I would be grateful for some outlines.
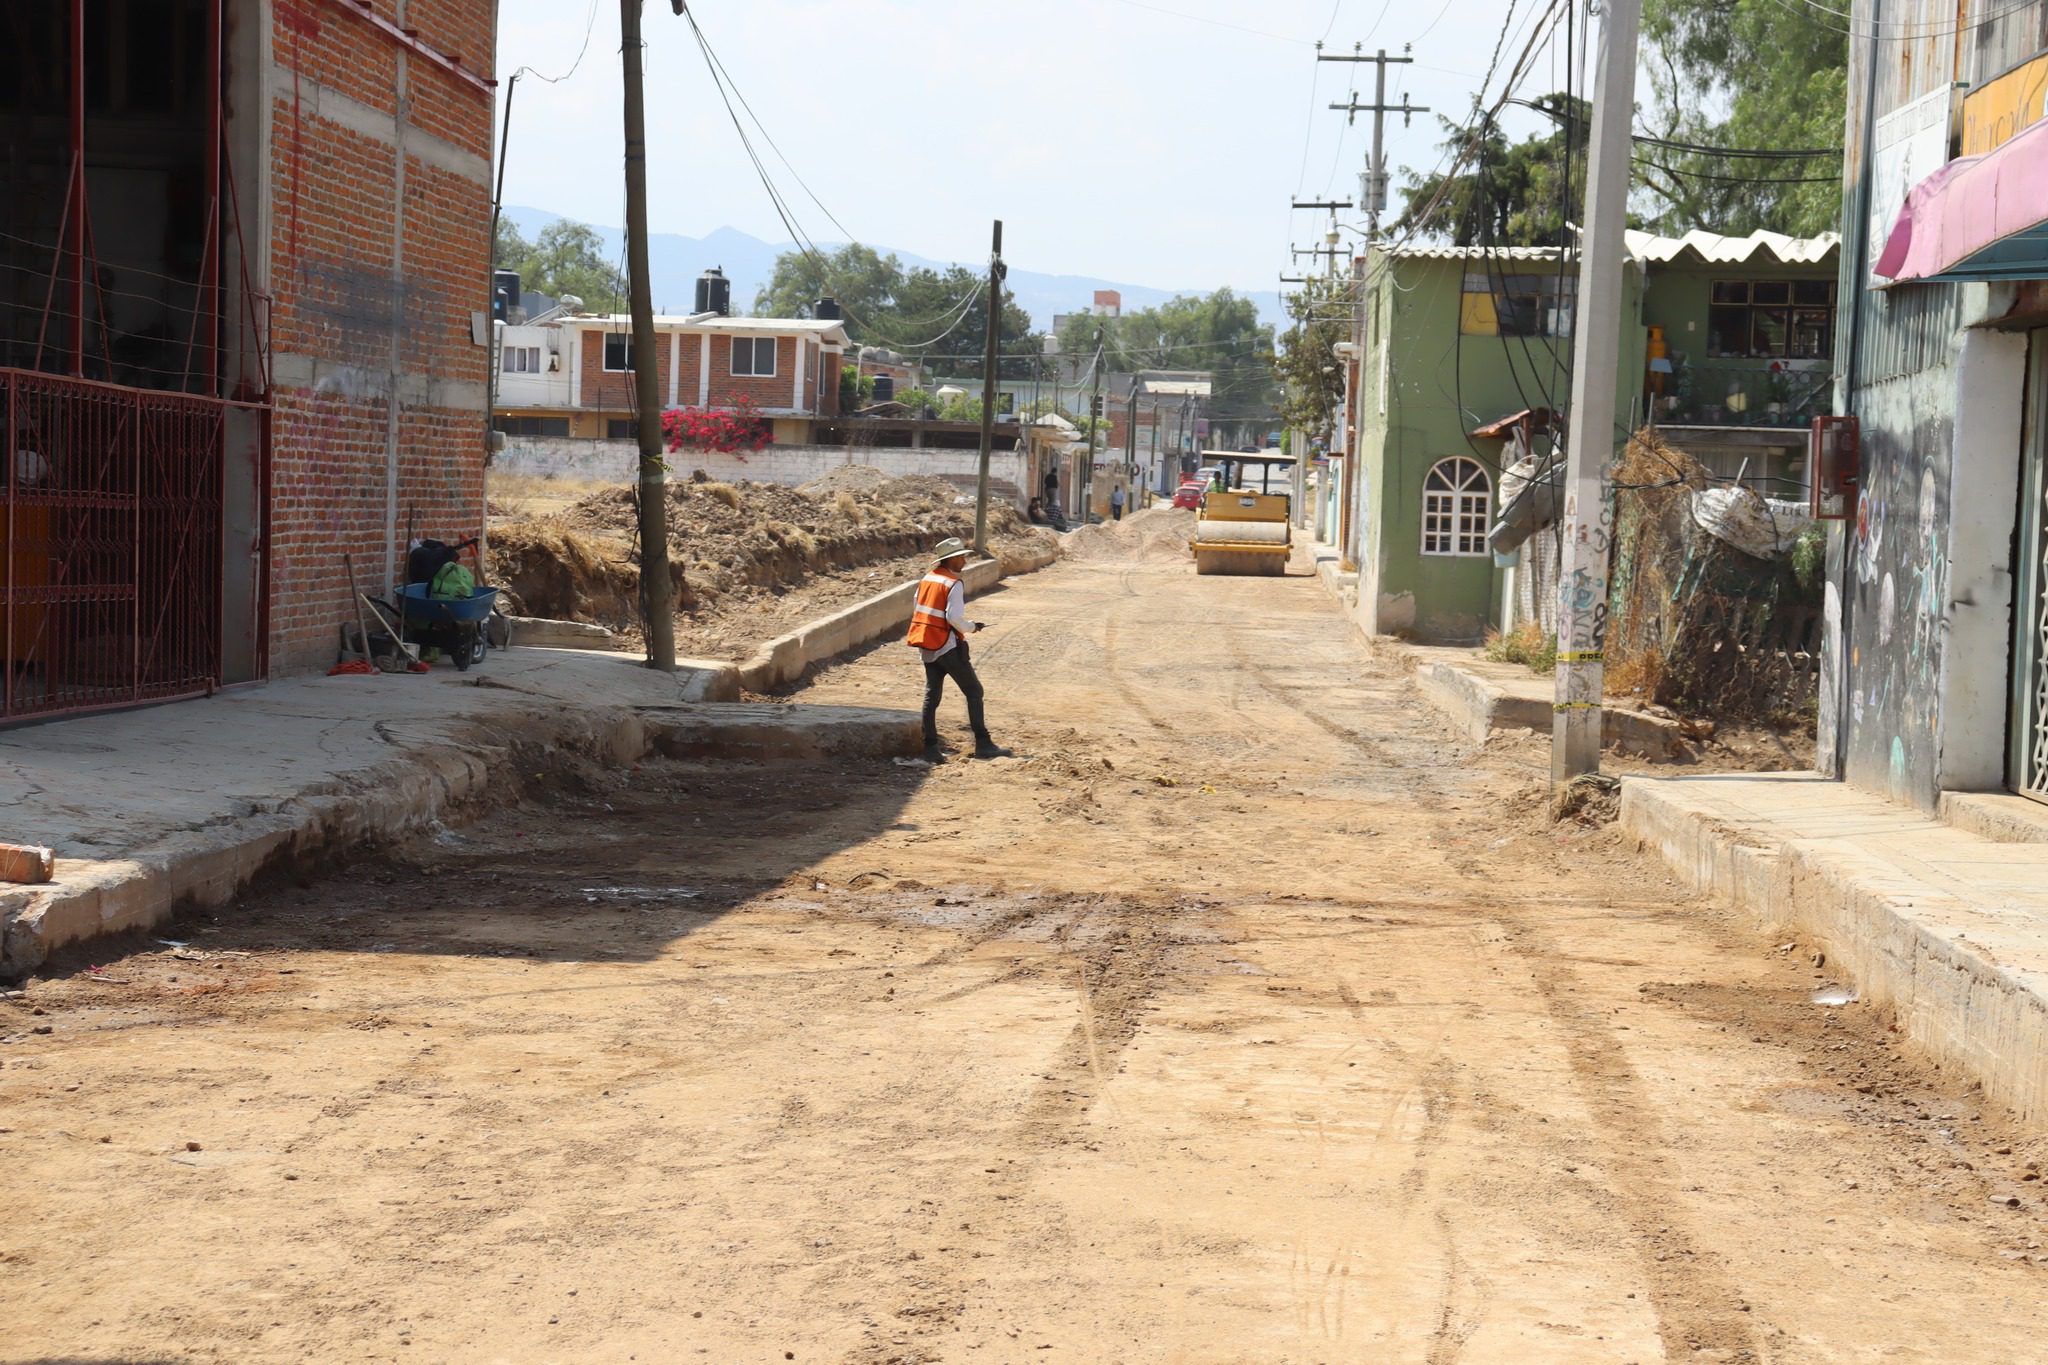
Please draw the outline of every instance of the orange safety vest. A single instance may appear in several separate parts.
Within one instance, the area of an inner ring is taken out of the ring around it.
[[[954,632],[946,615],[951,586],[960,580],[957,575],[935,568],[922,579],[918,586],[907,641],[910,646],[922,649],[941,649],[948,643]]]

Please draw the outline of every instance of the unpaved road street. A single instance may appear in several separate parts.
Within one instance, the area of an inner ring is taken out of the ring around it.
[[[46,980],[0,1007],[0,1357],[110,1361],[1601,1362],[2016,1361],[2048,1358],[2040,1182],[2048,1147],[1903,1051],[1874,1011],[1811,1003],[1827,967],[1676,891],[1612,831],[1547,823],[1533,745],[1472,751],[1442,730],[1397,670],[1365,651],[1312,579],[1198,579],[1180,561],[1067,563],[976,601],[978,659],[1011,761],[925,769],[871,762],[749,767],[672,762],[531,774],[526,799],[461,830],[250,898],[235,910]],[[893,642],[822,675],[792,703],[913,706],[918,669]]]

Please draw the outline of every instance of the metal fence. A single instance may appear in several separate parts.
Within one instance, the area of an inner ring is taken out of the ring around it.
[[[1831,368],[1801,363],[1802,368],[1747,368],[1688,365],[1676,371],[1656,405],[1658,420],[1665,424],[1752,427],[1807,428],[1814,416],[1831,412]]]
[[[0,521],[0,630],[7,666],[0,692],[0,722],[208,693],[220,683],[222,651],[222,504],[227,404],[223,400],[0,368],[0,458],[4,458],[5,494]]]

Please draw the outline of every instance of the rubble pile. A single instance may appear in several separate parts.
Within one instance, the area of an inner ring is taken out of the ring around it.
[[[827,610],[921,573],[929,547],[946,536],[973,537],[974,507],[941,478],[892,478],[868,466],[846,466],[804,488],[747,481],[722,484],[699,474],[668,484],[669,554],[677,592],[678,632],[698,647],[738,648],[776,634],[763,621],[784,622],[812,605]],[[590,622],[631,633],[638,624],[637,508],[632,487],[613,487],[588,495],[556,514],[495,519],[490,528],[488,573],[520,614]],[[990,549],[999,556],[1022,557],[1054,547],[1052,532],[1031,526],[1007,504],[990,507]]]

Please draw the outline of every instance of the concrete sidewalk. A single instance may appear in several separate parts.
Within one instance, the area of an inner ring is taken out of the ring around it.
[[[689,661],[673,676],[652,672],[633,656],[518,647],[494,653],[468,674],[439,666],[431,674],[292,678],[204,699],[0,731],[0,839],[55,848],[57,880],[45,886],[0,888],[0,976],[19,977],[64,943],[159,922],[182,904],[221,905],[266,866],[428,827],[455,806],[486,794],[494,782],[528,780],[570,757],[610,763],[635,761],[654,749],[683,754],[726,752],[749,758],[843,753],[912,754],[919,743],[917,714],[777,705],[705,705],[738,698],[738,671],[730,664]]]
[[[2048,807],[2001,795],[1950,795],[1940,820],[1810,774],[1771,774],[1623,780],[1620,815],[1624,830],[1658,851],[1693,886],[1751,912],[1771,931],[1794,933],[1824,950],[1827,971],[1870,1003],[1895,1010],[1900,1028],[1941,1062],[1980,1081],[1987,1094],[2030,1120],[2048,1114]]]

